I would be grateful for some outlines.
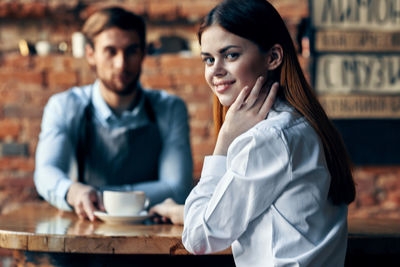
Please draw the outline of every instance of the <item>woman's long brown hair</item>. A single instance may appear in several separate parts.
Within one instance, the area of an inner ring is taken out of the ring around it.
[[[199,42],[203,33],[210,25],[218,25],[230,32],[256,43],[262,51],[267,51],[275,44],[280,44],[283,49],[283,60],[280,70],[280,90],[277,96],[286,100],[300,113],[305,117],[321,139],[327,164],[331,177],[329,196],[333,204],[339,205],[344,203],[349,205],[355,198],[355,187],[352,172],[352,165],[341,136],[327,116],[311,87],[306,80],[298,60],[296,51],[291,38],[282,18],[271,4],[264,0],[225,0],[214,8],[204,19],[198,33]],[[218,98],[214,95],[214,127],[217,135],[222,125],[227,109],[220,104]]]

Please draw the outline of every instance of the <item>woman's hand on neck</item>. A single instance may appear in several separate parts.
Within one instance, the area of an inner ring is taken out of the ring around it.
[[[213,155],[227,155],[228,148],[235,138],[247,131],[266,118],[275,101],[279,85],[277,82],[267,87],[271,86],[271,89],[263,88],[267,90],[261,90],[264,84],[262,78],[259,78],[253,88],[245,87],[241,92],[235,101],[230,107],[226,115],[225,120],[220,130]]]

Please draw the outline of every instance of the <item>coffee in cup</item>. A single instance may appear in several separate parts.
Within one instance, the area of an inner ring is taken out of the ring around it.
[[[103,201],[106,212],[110,215],[115,216],[134,216],[139,214],[143,210],[147,208],[149,204],[149,200],[143,191],[109,191],[107,190],[103,192]]]

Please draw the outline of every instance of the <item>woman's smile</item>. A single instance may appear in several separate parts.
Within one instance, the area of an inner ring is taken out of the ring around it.
[[[228,90],[235,82],[234,80],[229,80],[231,81],[222,81],[214,82],[215,90],[217,93],[221,94]]]

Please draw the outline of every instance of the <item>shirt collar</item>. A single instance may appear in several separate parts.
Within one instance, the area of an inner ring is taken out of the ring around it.
[[[276,116],[281,112],[285,111],[290,112],[295,112],[297,113],[295,109],[288,103],[284,100],[281,99],[277,97],[268,115],[269,118],[275,117]]]
[[[112,111],[103,98],[100,91],[99,82],[97,79],[93,85],[92,94],[92,102],[95,112],[102,120],[106,120],[113,116],[113,112]]]
[[[137,94],[139,98],[137,103],[132,110],[127,110],[122,113],[120,117],[118,117],[114,114],[112,110],[105,101],[101,94],[100,89],[99,82],[97,79],[93,85],[92,98],[91,98],[95,113],[101,121],[107,121],[105,122],[132,120],[134,117],[137,123],[141,122],[142,123],[147,122],[149,119],[147,114],[144,108],[144,91],[139,82],[137,88],[138,92]]]

